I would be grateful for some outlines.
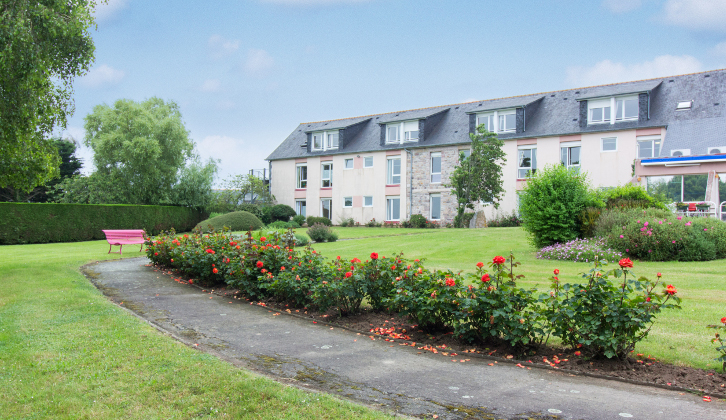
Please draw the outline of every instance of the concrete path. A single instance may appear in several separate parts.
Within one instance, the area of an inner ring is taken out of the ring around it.
[[[371,339],[367,336],[294,317],[244,302],[209,294],[197,288],[181,284],[145,265],[149,263],[144,257],[99,263],[87,267],[87,272],[99,289],[110,298],[183,341],[237,364],[273,377],[278,381],[331,393],[391,412],[428,418],[438,415],[440,419],[488,418],[639,419],[726,419],[726,402],[715,400],[707,404],[700,397],[686,393],[573,375],[564,372],[536,369],[528,370],[505,364],[488,365],[491,361],[472,358],[468,363],[452,363],[451,358],[384,341]]]

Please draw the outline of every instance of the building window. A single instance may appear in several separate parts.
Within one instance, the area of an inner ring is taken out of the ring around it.
[[[537,167],[537,163],[536,154],[537,150],[536,146],[532,145],[533,146],[519,146],[518,151],[518,169],[517,178],[520,179],[528,178],[535,174]]]
[[[640,136],[642,137],[637,137],[638,159],[647,158],[651,158],[660,156],[661,144],[661,140],[660,136]]]
[[[400,143],[404,142],[419,141],[418,119],[414,121],[410,121],[390,124],[386,124],[386,143]]]
[[[364,157],[364,168],[372,168],[373,166],[373,157],[371,156],[367,157]]]
[[[431,154],[431,183],[441,183],[441,152],[435,152]]]
[[[691,101],[681,101],[677,102],[676,110],[678,111],[689,110],[691,109],[693,104],[693,100],[689,100]]]
[[[363,199],[363,207],[372,207],[373,205],[373,197],[371,196],[364,196]]]
[[[306,216],[306,200],[296,200],[295,205],[295,210],[298,215]]]
[[[325,199],[321,199],[321,214],[320,212],[321,217],[324,217],[330,219],[328,220],[332,220],[331,207],[332,203],[332,199],[328,198],[323,198]]]
[[[430,220],[441,220],[441,194],[430,194]]]
[[[301,189],[306,189],[307,187],[307,166],[304,164],[300,165],[297,165],[296,170],[296,177],[297,181],[296,184],[296,188]]]
[[[352,158],[348,159],[345,159],[344,164],[345,162],[344,169],[353,169],[354,167],[354,163]]]
[[[588,124],[614,123],[617,121],[638,120],[639,106],[638,95],[633,96],[617,97],[595,100],[588,100]],[[615,112],[611,112],[614,108]]]
[[[569,143],[561,143],[561,163],[568,168],[580,168],[580,148],[581,150],[580,142],[573,142]]]
[[[324,163],[320,166],[322,166],[321,181],[322,179],[321,188],[332,188],[332,175],[333,163]]]
[[[343,207],[344,207],[348,208],[353,207],[353,198],[351,197],[344,197],[343,200]]]
[[[400,157],[395,157],[393,158],[388,158],[387,163],[387,185],[396,185],[400,184],[401,180],[401,161]]]
[[[692,175],[654,176],[650,176],[646,178],[647,190],[651,195],[663,195],[672,201],[683,202],[697,202],[704,201],[708,185],[708,174],[695,174]]]
[[[387,208],[387,212],[386,219],[388,221],[396,221],[400,220],[400,197],[386,197]]]
[[[500,110],[492,112],[477,114],[477,120],[476,124],[477,126],[484,124],[487,131],[499,133],[510,132],[516,132],[516,109],[510,109],[508,110]]]
[[[317,151],[324,150],[337,149],[339,145],[339,131],[324,131],[322,132],[316,132],[311,134],[312,138],[312,150]]]
[[[607,137],[605,138],[601,138],[601,151],[604,152],[613,151],[617,151],[617,137]]]

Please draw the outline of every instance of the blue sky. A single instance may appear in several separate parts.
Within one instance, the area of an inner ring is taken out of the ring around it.
[[[121,97],[140,101],[153,96],[178,102],[186,125],[201,157],[220,159],[219,179],[268,166],[264,160],[299,123],[340,118],[702,71],[726,68],[726,0],[491,1],[301,0],[262,0],[201,2],[152,0],[111,0],[97,9],[98,28],[93,33],[97,56],[91,72],[75,81],[76,110],[63,136],[84,139],[84,118],[98,103],[111,105]],[[84,172],[92,171],[92,153],[83,146],[78,154],[86,161]]]

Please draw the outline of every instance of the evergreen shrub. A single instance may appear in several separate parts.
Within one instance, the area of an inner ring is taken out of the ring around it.
[[[306,220],[307,220],[307,224],[310,228],[311,227],[315,224],[322,224],[328,226],[332,226],[332,224],[331,220],[325,217],[322,217],[308,216]]]
[[[209,219],[203,221],[197,224],[195,228],[199,228],[204,232],[210,231],[210,225],[215,230],[222,230],[225,226],[234,231],[258,230],[264,226],[261,220],[249,212],[243,211],[239,211],[229,213]]]
[[[283,204],[278,204],[271,207],[270,212],[270,217],[272,220],[272,222],[278,221],[289,222],[291,218],[295,216],[296,214],[295,210],[291,207],[287,205]]]

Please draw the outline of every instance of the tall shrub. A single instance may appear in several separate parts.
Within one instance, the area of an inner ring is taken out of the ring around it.
[[[581,232],[581,224],[580,217],[583,209],[589,206],[602,206],[602,204],[588,188],[587,174],[558,165],[546,167],[538,172],[533,178],[529,179],[520,195],[520,212],[523,227],[531,236],[532,241],[538,248],[560,242],[567,242],[578,237]]]

